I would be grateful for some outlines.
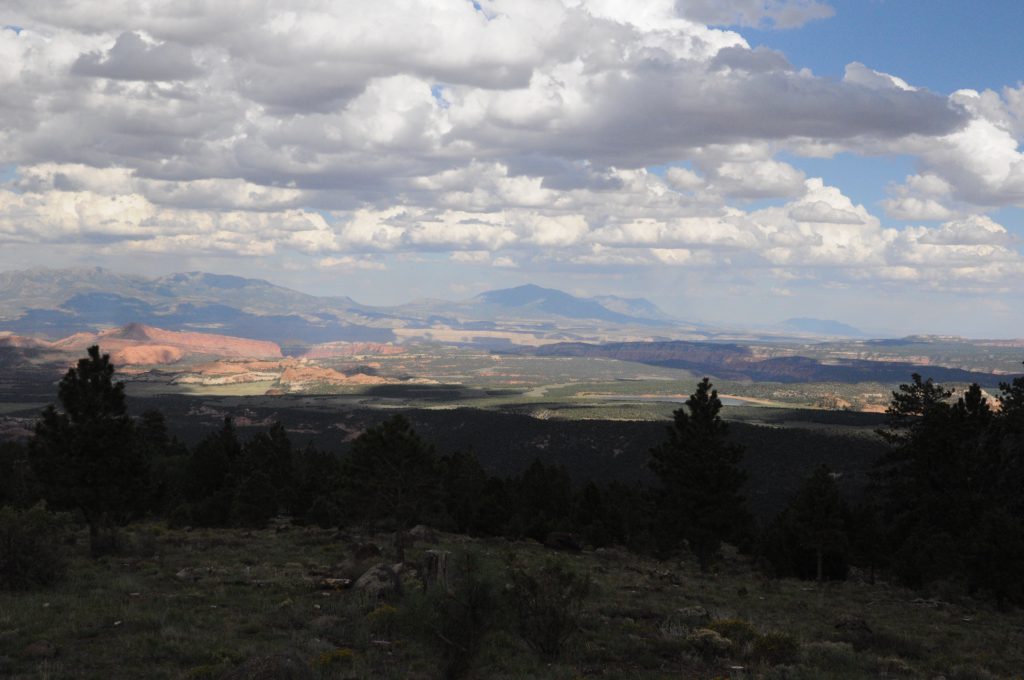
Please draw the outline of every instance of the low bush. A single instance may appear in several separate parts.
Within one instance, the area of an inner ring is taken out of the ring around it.
[[[688,648],[706,661],[710,661],[718,657],[725,656],[732,647],[731,641],[712,629],[699,628],[692,631],[685,639],[685,643]]]
[[[843,641],[849,642],[858,653],[868,651],[883,657],[899,657],[913,659],[925,659],[930,655],[927,647],[919,641],[900,634],[883,631],[851,631],[843,634]]]
[[[398,619],[399,611],[394,605],[384,603],[370,612],[366,618],[369,629],[374,635],[390,638],[395,635]]]
[[[849,672],[860,669],[862,661],[854,650],[852,645],[846,642],[819,641],[807,643],[802,650],[805,664],[826,672],[837,673]]]
[[[945,676],[950,680],[995,680],[998,676],[981,667],[972,665],[959,665],[951,669]]]
[[[450,590],[440,586],[433,586],[408,597],[403,612],[406,623],[405,628],[437,650],[443,661],[443,674],[446,679],[462,678],[470,673],[481,650],[484,638],[501,624],[503,613],[497,583],[483,568],[476,554],[466,553],[459,555],[453,555],[449,563]]]
[[[50,585],[60,580],[65,574],[67,557],[64,539],[70,526],[67,514],[49,512],[42,502],[28,509],[20,510],[8,507],[0,508],[0,590],[25,590]]]
[[[506,593],[510,601],[510,609],[514,612],[516,629],[529,646],[544,658],[549,660],[557,657],[573,634],[578,631],[584,602],[591,592],[592,584],[589,577],[577,574],[559,561],[549,560],[532,572],[513,565],[508,572],[509,585]]]
[[[712,622],[705,627],[711,630],[726,638],[737,645],[742,646],[752,642],[757,638],[758,634],[755,628],[749,623],[740,619],[719,619]]]
[[[798,658],[800,651],[800,645],[794,637],[785,633],[771,632],[757,637],[754,641],[753,649],[755,657],[760,661],[769,665],[793,664]]]

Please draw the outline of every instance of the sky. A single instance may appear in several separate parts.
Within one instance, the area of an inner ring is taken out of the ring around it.
[[[942,333],[978,337],[1024,337],[1024,149],[1024,47],[1015,33],[1024,22],[1024,3],[1000,0],[478,0],[221,0],[215,3],[112,0],[6,0],[0,13],[0,270],[91,265],[150,275],[197,270],[257,277],[315,294],[348,295],[366,304],[393,304],[421,297],[462,299],[487,289],[535,282],[580,295],[642,296],[687,320],[729,326],[769,325],[794,316],[838,319],[874,334]]]

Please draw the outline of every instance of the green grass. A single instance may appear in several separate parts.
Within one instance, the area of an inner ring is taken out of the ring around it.
[[[353,546],[366,538],[291,526],[282,531],[200,530],[185,532],[148,524],[131,528],[128,554],[95,561],[84,556],[85,536],[79,535],[67,581],[51,589],[29,593],[0,593],[0,676],[14,678],[211,678],[252,655],[291,650],[307,661],[319,677],[435,678],[440,648],[400,626],[386,625],[377,603],[352,590],[320,590],[313,584],[317,573],[356,577],[371,563],[352,559]],[[613,550],[558,556],[573,569],[594,580],[579,633],[555,662],[543,661],[509,629],[490,633],[476,662],[476,678],[728,678],[729,666],[744,665],[760,678],[790,678],[935,677],[1014,677],[1024,665],[1024,613],[1000,613],[987,604],[967,599],[924,600],[922,593],[852,581],[818,588],[807,582],[763,579],[744,559],[732,556],[719,563],[717,573],[701,576],[690,559],[661,562]],[[510,555],[527,568],[539,565],[552,554],[536,544],[498,540],[475,541],[441,534],[441,549],[475,551],[489,571],[500,575]],[[707,608],[718,632],[737,637],[725,655],[709,658],[697,653],[685,637],[664,626],[677,609],[698,605]],[[757,659],[754,635],[783,634],[798,642],[798,658],[785,672]],[[392,602],[399,616],[416,601],[417,579],[406,576],[407,597]],[[43,639],[57,647],[53,658],[32,658],[25,649]],[[871,633],[836,628],[844,618],[867,622]],[[388,536],[375,541],[386,549],[383,563],[391,563]],[[418,544],[409,555],[414,563],[424,549],[438,547]]]

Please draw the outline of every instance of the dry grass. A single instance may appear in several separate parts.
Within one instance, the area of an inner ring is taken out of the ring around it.
[[[93,562],[85,556],[85,537],[80,535],[66,582],[50,589],[29,593],[0,593],[0,678],[213,678],[252,655],[293,651],[308,662],[318,678],[438,678],[439,649],[400,626],[384,625],[379,602],[350,590],[321,590],[316,584],[324,575],[351,576],[377,561],[389,563],[390,539],[377,537],[386,555],[376,560],[355,560],[354,548],[366,538],[294,526],[255,532],[230,530],[172,531],[158,524],[131,528],[128,554]],[[801,581],[766,581],[738,556],[723,560],[717,573],[702,577],[693,562],[660,562],[613,550],[558,556],[570,568],[589,575],[595,587],[585,606],[582,628],[555,662],[542,661],[509,627],[489,634],[472,669],[477,678],[724,678],[742,665],[748,678],[976,677],[1018,677],[1024,666],[1024,616],[970,600],[949,602],[922,599],[921,594],[893,587],[850,582],[817,588]],[[720,633],[737,632],[727,651],[713,658],[693,652],[683,636],[663,625],[677,609],[703,606]],[[474,551],[493,573],[500,574],[512,551],[520,565],[539,565],[552,555],[537,544],[471,540],[441,535],[442,549]],[[757,635],[780,633],[797,640],[799,658],[784,667],[772,667],[755,653]],[[407,599],[390,602],[399,616],[418,588],[414,575],[406,574]],[[409,560],[415,562],[420,550],[437,546],[416,545]]]

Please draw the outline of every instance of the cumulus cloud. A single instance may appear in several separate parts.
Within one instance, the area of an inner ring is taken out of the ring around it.
[[[968,279],[971,256],[979,277],[989,275],[984,258],[1012,264],[1017,250],[1003,227],[984,219],[980,207],[1024,203],[1024,164],[1017,142],[1024,127],[1024,89],[935,94],[859,63],[850,64],[842,80],[819,77],[776,51],[750,45],[727,25],[791,28],[833,14],[828,4],[814,0],[650,0],[640,3],[586,0],[373,3],[327,0],[226,0],[217,3],[111,0],[10,0],[1,19],[24,30],[0,32],[0,164],[16,167],[15,176],[0,188],[0,243],[101,244],[107,251],[258,256],[295,251],[323,268],[378,268],[390,256],[421,252],[451,253],[451,262],[510,266],[547,261],[588,266],[760,267],[776,276],[803,268],[844,281],[871,270],[906,278],[936,261],[957,264],[958,278]],[[899,219],[943,222],[941,226],[891,229],[836,188],[777,158],[779,152],[826,157],[840,151],[913,153],[921,171],[890,191],[885,212]]]
[[[341,256],[327,257],[319,259],[317,263],[320,268],[325,269],[367,270],[385,270],[387,267],[380,261],[366,256],[358,257],[349,255]]]
[[[120,80],[157,81],[187,80],[199,76],[200,70],[193,60],[191,49],[186,46],[170,42],[158,43],[147,41],[143,35],[135,32],[123,32],[107,51],[95,51],[80,55],[71,66],[70,74]]]

